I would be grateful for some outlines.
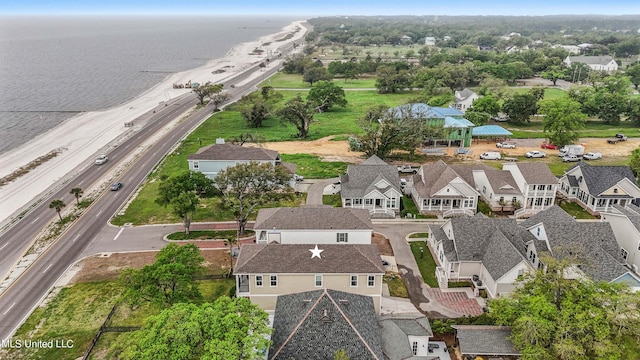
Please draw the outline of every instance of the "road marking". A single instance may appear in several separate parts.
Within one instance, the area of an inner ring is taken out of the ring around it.
[[[40,219],[39,218],[38,216],[37,218],[32,221],[31,224],[33,224]]]
[[[2,314],[5,315],[13,308],[14,305],[15,307],[15,302]]]
[[[98,212],[96,216],[97,218],[102,212],[102,210]]]
[[[151,155],[154,156],[155,156],[157,152],[155,152]]]
[[[80,236],[80,234],[76,235],[73,239],[72,242],[75,242]]]
[[[81,181],[80,181],[78,185],[80,185],[85,181],[83,180]]]
[[[10,242],[7,243],[1,247],[0,246],[0,250],[4,249],[9,243]]]
[[[131,144],[128,144],[124,147],[126,148],[130,147]]]
[[[141,167],[144,167],[146,164],[146,162],[142,164]]]
[[[48,270],[52,265],[53,264],[49,264],[45,269],[43,272],[44,273],[46,273]]]
[[[116,241],[121,234],[124,230],[126,228],[122,227],[114,238],[113,241]]]

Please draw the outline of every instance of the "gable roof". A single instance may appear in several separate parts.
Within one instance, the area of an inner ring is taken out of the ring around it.
[[[335,208],[331,206],[315,205],[307,205],[298,207],[266,208],[259,210],[257,216],[253,229],[298,229],[339,230],[343,229],[347,230],[356,229],[373,230],[368,209],[342,208]]]
[[[459,178],[467,183],[470,187],[475,189],[473,185],[473,180],[470,184],[467,179],[456,172],[453,167],[448,165],[441,160],[439,160],[430,164],[423,164],[419,173],[412,176],[414,188],[419,195],[424,198],[432,197],[439,191],[448,185],[454,178]]]
[[[457,102],[460,102],[465,100],[473,96],[478,96],[475,92],[468,88],[464,88],[464,89],[459,91],[455,91],[455,97]]]
[[[234,270],[234,274],[256,274],[267,273],[276,274],[355,273],[383,274],[385,271],[383,267],[377,245],[357,245],[335,244],[319,245],[318,247],[322,252],[320,258],[311,258],[311,246],[302,244],[246,244],[241,247]]]
[[[516,356],[521,354],[513,348],[513,344],[510,339],[511,335],[511,327],[501,326],[477,325],[453,325],[452,327],[457,330],[457,337],[459,341],[460,350],[463,355],[493,355]]]
[[[528,162],[524,163],[518,162],[514,164],[520,171],[525,180],[529,184],[558,184],[558,177],[554,176],[546,163],[538,162]]]
[[[513,195],[522,194],[518,186],[510,171],[504,170],[490,169],[492,170],[486,170],[485,173],[490,184],[495,194],[502,195],[500,194]]]
[[[608,55],[603,56],[568,56],[571,63],[575,62],[580,63],[591,65],[606,65],[613,61],[613,57]],[[580,44],[583,45],[585,44]]]
[[[635,186],[636,180],[631,169],[627,166],[592,166],[581,160],[580,162],[564,172],[567,173],[577,167],[579,167],[586,185],[589,191],[592,196],[597,196],[627,177]]]
[[[374,155],[361,164],[357,165],[348,165],[346,175],[341,176],[341,198],[361,198],[368,194],[376,188],[375,184],[384,179],[390,186],[378,190],[383,193],[391,188],[396,190],[397,192],[402,193],[400,186],[400,179],[396,165],[389,165]]]
[[[262,161],[276,160],[280,157],[277,151],[254,147],[250,147],[231,144],[213,144],[208,146],[200,148],[195,154],[188,155],[188,160],[229,160]]]
[[[286,360],[298,358],[311,359],[332,359],[338,350],[344,349],[350,359],[383,359],[380,331],[377,321],[372,297],[333,290],[325,289],[279,296],[277,300],[273,325],[274,331],[271,337],[273,344],[269,352],[269,359],[281,359]]]
[[[383,352],[386,358],[390,360],[400,360],[409,359],[413,356],[408,336],[425,337],[432,337],[433,335],[429,322],[425,315],[420,313],[405,313],[401,314],[387,315],[380,317],[379,322],[382,333]]]

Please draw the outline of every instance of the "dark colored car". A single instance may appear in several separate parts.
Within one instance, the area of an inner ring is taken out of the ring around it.
[[[116,191],[118,190],[122,187],[122,183],[121,182],[117,182],[117,183],[112,184],[110,189],[112,190],[110,191]]]

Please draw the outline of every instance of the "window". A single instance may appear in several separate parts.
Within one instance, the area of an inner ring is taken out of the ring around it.
[[[375,276],[373,275],[368,275],[367,282],[367,286],[370,287],[374,287],[375,285]]]
[[[413,341],[412,344],[412,351],[413,355],[417,355],[418,346],[418,342],[417,341]]]
[[[532,251],[530,251],[529,258],[533,264],[534,262],[535,264],[536,257],[536,253],[535,253]]]
[[[517,200],[517,198],[516,197],[512,197],[511,202],[513,204],[515,204]]]
[[[543,198],[536,198],[535,203],[536,206],[541,206],[543,203]]]
[[[552,199],[550,198],[545,198],[544,205],[547,206],[551,204]]]
[[[499,202],[504,202],[504,198],[502,195],[499,199]]]
[[[628,252],[623,248],[621,248],[621,255],[624,260],[627,260],[628,256]]]
[[[199,161],[194,161],[193,164],[193,169],[199,169]]]
[[[362,199],[353,199],[353,205],[362,205]]]
[[[263,276],[261,275],[256,275],[255,279],[256,287],[262,287],[263,285]]]
[[[365,205],[372,205],[373,203],[373,199],[365,199]]]
[[[353,287],[357,287],[358,285],[358,275],[351,275],[350,278],[350,286]]]
[[[613,191],[616,195],[618,193],[618,189],[616,188],[614,188]]]
[[[485,193],[486,193],[486,186],[483,186],[482,192]]]
[[[270,286],[273,287],[277,287],[277,275],[270,275]]]
[[[552,190],[552,186],[554,185],[547,185],[547,190]]]
[[[640,250],[640,241],[638,244],[638,250]]]
[[[348,233],[337,233],[337,242],[348,242]]]
[[[545,190],[545,185],[538,185],[538,190]]]
[[[397,204],[397,199],[394,197],[390,199],[390,206],[392,208],[396,208]],[[387,206],[388,208],[389,206],[389,205]],[[387,204],[389,204],[388,202]]]
[[[461,136],[462,134],[462,130],[460,129],[458,129],[458,136]]]
[[[322,287],[323,285],[323,275],[316,274],[315,277],[315,287]]]
[[[351,199],[347,199],[349,198],[345,199],[345,206],[351,206]]]

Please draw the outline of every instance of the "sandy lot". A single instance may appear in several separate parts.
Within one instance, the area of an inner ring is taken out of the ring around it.
[[[324,161],[342,161],[352,163],[359,163],[364,160],[363,153],[349,151],[348,141],[332,141],[333,136],[331,136],[312,141],[298,141],[276,142],[263,143],[261,146],[274,150],[284,154],[292,154],[305,153],[319,156]],[[469,159],[479,159],[480,154],[487,151],[501,151],[507,156],[523,156],[526,152],[534,150],[540,150],[546,152],[549,157],[557,154],[557,150],[541,149],[540,146],[543,141],[542,139],[513,139],[517,146],[516,149],[497,149],[494,142],[488,142],[484,140],[474,141],[471,147],[472,153]],[[583,138],[578,142],[585,145],[587,151],[594,151],[601,152],[604,157],[618,157],[629,156],[633,150],[640,146],[640,139],[630,139],[625,142],[620,142],[615,145],[608,144],[604,138]],[[454,156],[454,148],[442,148],[448,156]]]

